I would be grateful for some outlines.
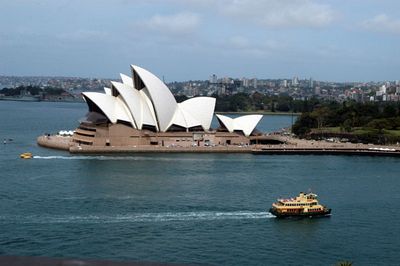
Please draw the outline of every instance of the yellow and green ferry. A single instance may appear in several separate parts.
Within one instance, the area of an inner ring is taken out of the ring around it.
[[[308,193],[300,192],[299,196],[295,198],[282,199],[278,199],[277,202],[273,203],[271,208],[270,208],[269,212],[279,218],[290,217],[314,217],[329,216],[331,213],[331,209],[323,205],[319,204],[317,199],[317,195],[313,193]]]

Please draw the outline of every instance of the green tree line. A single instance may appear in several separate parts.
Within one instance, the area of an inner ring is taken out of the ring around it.
[[[22,86],[22,85],[15,88],[4,88],[0,90],[0,94],[4,94],[6,96],[16,96],[21,95],[21,93],[29,92],[32,95],[40,95],[44,93],[48,95],[60,95],[64,92],[65,92],[63,89],[59,88],[50,87],[42,88],[38,86],[29,85],[27,86]]]
[[[315,105],[318,102],[317,99],[305,100],[307,101],[299,100],[294,100],[289,96],[284,94],[275,96],[265,95],[257,92],[252,94],[243,93],[239,93],[232,95],[212,95],[212,97],[216,98],[216,105],[215,110],[218,112],[260,112],[264,111],[275,112],[304,112],[309,111],[311,107]],[[185,96],[176,96],[177,101],[180,102],[185,100],[188,98]]]
[[[400,104],[396,102],[378,102],[358,103],[351,101],[341,103],[333,102],[320,102],[309,107],[309,111],[303,113],[297,120],[292,129],[293,133],[301,137],[308,137],[334,136],[346,136],[352,138],[357,141],[363,142],[382,143],[391,143],[400,141]]]

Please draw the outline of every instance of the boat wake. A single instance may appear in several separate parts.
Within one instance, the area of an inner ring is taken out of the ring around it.
[[[176,212],[154,213],[138,213],[123,215],[75,215],[34,216],[20,217],[15,217],[0,216],[0,223],[8,222],[21,223],[35,223],[44,224],[67,223],[125,223],[148,222],[162,222],[185,221],[204,221],[227,220],[258,219],[274,218],[274,216],[268,212],[254,212],[246,211],[224,212],[213,212],[206,211],[202,212]]]
[[[82,156],[36,156],[38,155],[32,157],[35,159],[54,160],[99,160],[106,161],[110,160],[110,161],[114,160],[123,161],[178,161],[176,160],[183,161],[191,161],[195,162],[202,161],[214,161],[216,160],[221,161],[225,160],[221,158],[215,159],[217,158],[203,158],[195,157],[191,158],[183,157],[167,156],[169,157],[153,156],[149,157],[143,156],[108,156],[104,155]],[[224,159],[230,162],[235,161],[235,159]],[[239,159],[236,161],[244,161]]]
[[[34,159],[39,159],[50,160],[54,159],[63,160],[137,160],[138,157],[128,156],[33,156]]]

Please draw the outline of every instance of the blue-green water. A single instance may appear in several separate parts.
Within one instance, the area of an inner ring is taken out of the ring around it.
[[[163,154],[115,156],[72,156],[65,152],[36,147],[35,138],[42,133],[76,128],[78,119],[84,116],[87,108],[81,104],[0,102],[0,138],[15,139],[0,148],[0,255],[19,255],[165,262],[222,265],[333,265],[340,260],[354,261],[356,265],[400,265],[400,216],[397,205],[400,199],[400,160],[396,158],[341,156],[258,156],[239,154]],[[331,218],[295,220],[277,220],[267,213],[269,206],[277,197],[294,195],[310,188],[320,195],[322,201],[334,210]],[[268,116],[261,121],[260,130],[272,130],[290,125],[291,116]],[[37,156],[31,160],[20,160],[18,154],[29,150]]]

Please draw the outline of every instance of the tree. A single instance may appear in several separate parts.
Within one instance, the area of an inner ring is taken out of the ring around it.
[[[292,128],[293,133],[297,135],[298,136],[303,136],[311,131],[311,129],[316,127],[317,123],[317,122],[314,117],[311,116],[310,113],[303,113],[296,121]]]
[[[319,128],[323,127],[325,122],[329,116],[330,115],[330,111],[328,107],[319,107],[319,108],[314,110],[310,115],[317,121],[317,127]]]
[[[275,102],[276,101],[272,100],[271,105],[271,112],[275,112]]]
[[[397,110],[396,109],[393,105],[389,104],[390,105],[386,105],[383,110],[382,116],[386,118],[395,116],[397,114]]]
[[[351,132],[352,128],[352,121],[349,119],[348,119],[344,121],[342,127],[346,132]]]

